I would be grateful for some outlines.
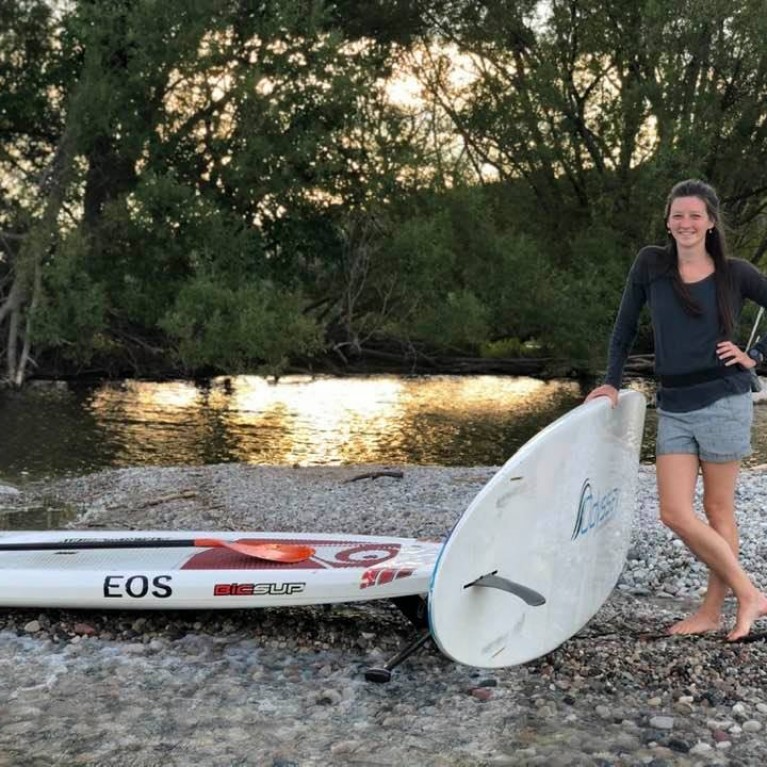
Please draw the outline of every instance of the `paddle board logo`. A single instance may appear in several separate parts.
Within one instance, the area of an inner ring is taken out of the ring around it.
[[[587,478],[584,483],[580,496],[578,513],[571,537],[573,541],[588,534],[601,527],[616,514],[620,497],[620,490],[617,486],[601,494],[592,489],[591,481]]]
[[[162,599],[169,598],[173,593],[171,585],[172,575],[159,575],[152,578],[146,575],[140,574],[132,575],[112,574],[105,577],[103,584],[103,597],[108,598],[122,598],[127,597],[135,599],[141,599],[150,596]]]
[[[264,583],[231,583],[215,584],[213,590],[213,597],[236,596],[274,596],[291,595],[301,593],[305,590],[307,584],[302,582],[280,583],[266,582]]]

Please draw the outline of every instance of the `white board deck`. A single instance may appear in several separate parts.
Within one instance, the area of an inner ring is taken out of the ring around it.
[[[38,551],[0,551],[0,607],[36,607],[142,609],[229,609],[347,602],[425,594],[442,543],[433,541],[360,535],[190,531],[133,531],[129,532],[31,531],[0,534],[0,544],[61,541],[61,549]],[[312,558],[295,564],[281,564],[245,556],[220,548],[200,549],[195,547],[79,550],[67,548],[67,542],[94,540],[129,540],[138,538],[179,539],[214,538],[264,543],[302,543],[315,548]]]
[[[478,494],[449,535],[432,576],[429,595],[429,616],[432,635],[442,651],[457,662],[476,667],[498,667],[522,663],[550,652],[584,626],[609,596],[622,570],[629,545],[646,403],[638,392],[622,391],[616,409],[604,398],[581,405],[554,422],[523,446]],[[468,585],[491,572],[536,591],[546,599],[545,604],[534,607],[508,591]]]

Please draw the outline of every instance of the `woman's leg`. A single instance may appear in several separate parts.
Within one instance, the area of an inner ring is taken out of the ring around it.
[[[675,520],[694,514],[694,499],[699,467],[698,456],[690,454],[671,454],[657,457],[656,467],[658,489],[661,513],[661,522],[675,530]],[[702,605],[700,609],[685,619],[671,626],[668,631],[672,634],[695,634],[718,630],[720,626],[721,605],[716,606],[713,600],[708,604]],[[729,588],[719,579],[723,585],[725,594]]]
[[[731,641],[747,636],[754,621],[767,614],[767,599],[752,583],[740,565],[729,540],[694,514],[694,494],[699,464],[697,456],[688,454],[664,454],[657,457],[657,480],[660,503],[661,521],[678,535],[698,559],[706,564],[720,582],[710,600],[706,606],[706,612],[699,611],[671,628],[672,633],[698,633],[718,627],[719,618],[717,613],[716,625],[712,626],[715,608],[723,590],[732,589],[738,601],[738,612],[735,626],[728,636]],[[711,470],[708,463],[708,489],[711,498],[725,496],[732,472]],[[717,612],[722,611],[720,601]]]
[[[725,539],[737,558],[739,551],[739,538],[735,512],[735,493],[737,477],[740,469],[740,461],[717,463],[701,461],[701,468],[703,479],[703,508],[710,526]],[[729,590],[728,586],[710,569],[708,587],[703,605],[721,612],[721,608]]]
[[[704,490],[703,507],[710,526],[724,538],[737,557],[738,551],[738,534],[735,520],[734,501],[735,486],[740,462],[717,463],[701,462]],[[713,570],[709,569],[708,587],[703,601],[699,609],[687,618],[671,627],[670,634],[695,634],[718,630],[721,626],[721,614],[724,601],[730,588]]]

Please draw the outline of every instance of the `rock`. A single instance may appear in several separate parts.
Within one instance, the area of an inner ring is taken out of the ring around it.
[[[672,738],[667,742],[667,746],[672,750],[678,753],[688,753],[690,749],[689,744],[685,741],[681,739],[677,738]]]
[[[493,690],[485,687],[475,687],[470,690],[470,695],[476,699],[483,701],[488,700],[493,697]]]
[[[93,636],[97,634],[97,630],[92,626],[85,623],[79,622],[75,623],[72,630],[75,635],[88,636]]]
[[[730,720],[725,719],[719,720],[712,720],[707,721],[706,725],[711,731],[715,730],[728,731],[732,727],[734,723]]]
[[[747,718],[747,709],[745,705],[741,702],[739,702],[732,706],[732,711],[735,716],[739,718]]]
[[[349,740],[343,740],[335,743],[330,747],[331,754],[336,755],[352,754],[358,749],[360,745],[357,741]]]
[[[634,735],[627,732],[621,732],[611,739],[611,744],[613,751],[632,752],[636,750],[640,747],[640,740]]]
[[[669,716],[653,716],[649,721],[650,727],[660,730],[671,730],[674,726],[674,718]]]
[[[685,716],[689,715],[695,711],[694,707],[691,703],[684,701],[680,700],[675,703],[673,707],[674,711],[679,714]]]
[[[316,700],[317,705],[336,705],[342,700],[342,696],[336,689],[326,689],[320,693]]]

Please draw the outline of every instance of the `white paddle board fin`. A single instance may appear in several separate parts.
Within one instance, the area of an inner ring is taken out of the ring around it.
[[[487,574],[465,585],[464,588],[477,587],[493,588],[505,591],[518,597],[528,605],[534,607],[543,606],[546,602],[545,597],[538,592],[523,585],[501,576],[497,576],[497,571]]]

